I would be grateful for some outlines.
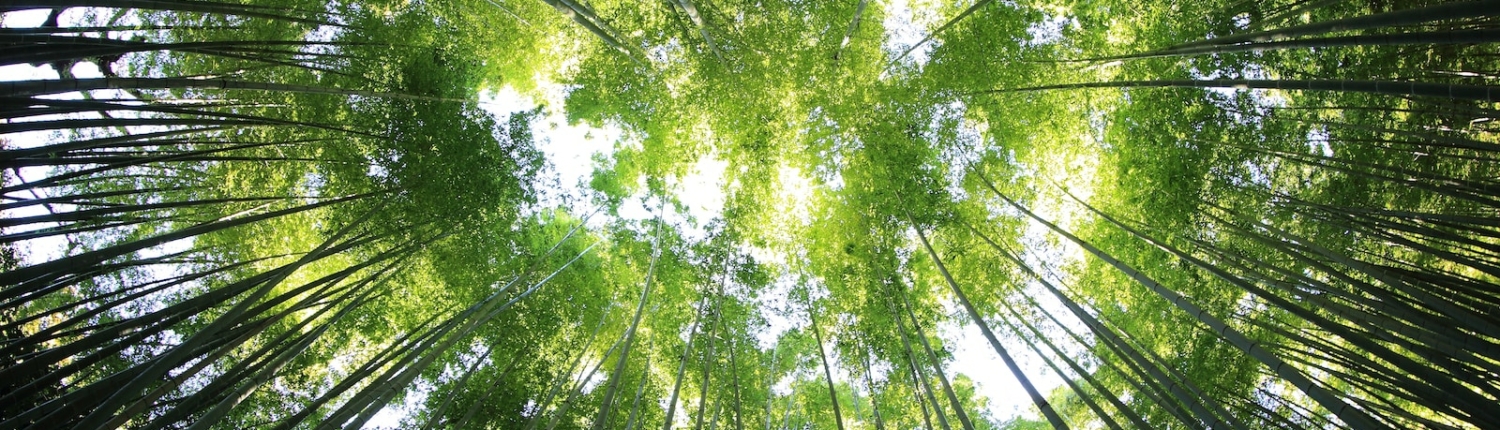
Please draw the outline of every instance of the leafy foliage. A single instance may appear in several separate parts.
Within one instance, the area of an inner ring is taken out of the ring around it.
[[[0,430],[31,428],[652,428],[1328,428],[1490,428],[1500,426],[1497,230],[1496,19],[1492,1],[964,2],[670,2],[461,0],[440,2],[257,0],[40,2],[1,6],[0,67],[56,73],[3,85],[0,205]],[[584,190],[554,189],[551,121],[621,132],[611,151],[594,155]],[[700,217],[699,169],[719,163],[723,205]],[[490,96],[503,89],[551,105],[500,113]],[[964,374],[977,361],[1016,382],[992,375]]]

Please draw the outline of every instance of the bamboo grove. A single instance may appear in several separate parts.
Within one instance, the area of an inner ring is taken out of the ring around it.
[[[1211,0],[1186,4],[1130,0],[890,1],[349,0],[22,0],[0,4],[0,251],[0,429],[412,428],[595,429],[1012,429],[1500,428],[1500,30],[1500,1]],[[576,185],[561,175],[559,123],[619,133]],[[721,165],[710,213],[703,215],[702,169]],[[535,106],[510,112],[496,107],[502,89]]]

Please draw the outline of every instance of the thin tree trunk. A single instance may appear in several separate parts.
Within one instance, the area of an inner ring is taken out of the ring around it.
[[[973,231],[991,247],[1016,264],[1025,273],[1035,279],[1056,298],[1095,335],[1096,344],[1102,344],[1119,359],[1113,360],[1103,357],[1099,360],[1120,375],[1123,379],[1189,428],[1202,429],[1200,421],[1204,423],[1212,422],[1211,416],[1198,406],[1194,406],[1194,412],[1190,414],[1182,405],[1195,405],[1196,401],[1166,376],[1160,368],[1145,359],[1135,347],[1122,339],[1110,327],[1094,317],[1078,303],[1068,298],[1064,293],[1013,253],[995,243],[982,233],[970,226]],[[1082,346],[1092,344],[1072,331],[1050,314],[1044,313],[1046,317]],[[1022,298],[1035,309],[1045,309],[1029,295],[1022,294]],[[1119,369],[1117,363],[1124,364],[1129,373]],[[1174,397],[1179,403],[1171,402]],[[1127,377],[1133,374],[1139,378]],[[1163,382],[1169,387],[1162,387]]]
[[[1091,244],[1036,215],[995,188],[983,174],[976,171],[984,184],[995,194],[1022,213],[1068,239],[1164,298],[1184,312],[1193,316],[1226,341],[1271,369],[1284,380],[1291,384],[1349,425],[1359,430],[1373,430],[1383,428],[1363,411],[1352,407],[1345,400],[1309,379],[1293,366],[1287,366],[1285,362],[1216,317],[1210,315],[1176,291],[1167,288]]]
[[[704,421],[706,410],[710,385],[712,365],[717,358],[714,354],[716,339],[721,327],[723,310],[722,305],[722,294],[717,294],[713,312],[715,317],[714,322],[709,331],[705,334],[709,336],[707,340],[708,344],[703,361],[703,377],[700,391],[699,402],[694,428],[700,430]]]
[[[364,408],[354,419],[351,426],[359,427],[381,409],[435,360],[460,340],[466,339],[481,326],[517,302],[531,295],[553,278],[592,250],[598,242],[587,247],[576,256],[549,275],[509,300],[502,303],[499,299],[500,294],[509,289],[503,289],[459,316],[455,321],[464,323],[455,327],[456,333],[445,338],[440,345],[422,347],[417,350],[426,354],[417,362],[379,386],[379,390],[371,394],[369,404],[361,406],[352,401],[335,413],[335,417],[342,413],[353,413],[359,408]],[[324,422],[324,428],[330,423],[343,423],[344,419],[332,419]]]
[[[1022,88],[981,91],[976,93],[1003,93],[1094,88],[1211,88],[1234,89],[1263,89],[1352,92],[1402,96],[1417,96],[1491,103],[1500,102],[1500,87],[1489,85],[1470,85],[1431,83],[1408,81],[1338,80],[1299,80],[1208,79],[1204,80],[1166,80],[1098,82],[1048,85]]]
[[[932,426],[931,417],[928,408],[928,403],[923,396],[923,383],[915,380],[917,375],[913,374],[914,392],[913,394],[918,405],[923,419],[924,429],[935,430],[936,428]],[[931,398],[930,394],[926,397]],[[940,415],[942,413],[938,411]]]
[[[737,342],[732,341],[730,347],[730,357],[734,404],[734,416],[735,430],[743,430],[743,424],[741,420],[742,405],[741,400],[741,389],[738,369],[737,364],[736,348]]]
[[[1016,320],[1030,332],[1034,338],[1042,342],[1053,354],[1061,359],[1079,378],[1083,379],[1121,414],[1125,416],[1137,428],[1142,429],[1152,427],[1132,409],[1126,405],[1114,394],[1091,374],[1089,370],[1082,367],[1063,350],[1057,346],[1041,331],[1008,302],[1002,301],[1004,306]],[[1094,407],[1095,411],[1101,413],[1100,417],[1112,428],[1119,426],[1095,407]],[[1004,318],[1000,318],[1001,322],[1010,326],[1019,336],[1021,332]],[[1036,353],[1041,356],[1042,352],[1032,344],[1028,344],[1033,347]],[[1065,381],[1070,380],[1057,369]],[[1074,386],[1075,392],[1082,392],[1081,388]]]
[[[679,392],[692,349],[692,345],[697,337],[697,332],[707,309],[708,299],[708,292],[704,287],[704,294],[700,301],[695,319],[689,330],[687,339],[673,385],[665,414],[664,430],[670,430],[674,419]]]
[[[924,391],[927,400],[932,406],[941,426],[945,430],[949,430],[950,426],[937,401],[927,377],[917,362],[916,355],[911,347],[908,333],[898,305],[891,299],[889,304],[896,322],[906,357],[912,370],[914,382],[918,384],[917,389],[919,398]],[[924,420],[929,429],[933,428],[930,420],[927,416],[927,411],[925,403],[923,407]],[[893,287],[888,293],[892,295],[896,294]]]
[[[700,34],[704,39],[705,43],[720,63],[727,64],[722,52],[714,41],[707,23],[690,0],[671,0],[675,3],[685,12],[697,28]]]
[[[325,87],[250,81],[224,78],[207,79],[176,77],[152,78],[120,77],[1,82],[0,95],[16,98],[23,97],[33,98],[41,96],[110,89],[127,90],[156,89],[190,89],[250,90],[263,91],[348,96],[448,102],[467,102],[463,100],[393,93],[341,89]]]
[[[626,423],[625,430],[634,430],[638,415],[642,398],[648,381],[649,381],[652,357],[648,355],[645,363],[642,369],[637,391],[632,402],[631,412]]]
[[[850,42],[853,35],[858,28],[861,21],[862,15],[867,5],[868,0],[858,0],[853,16],[839,47],[833,57],[835,61],[839,60],[843,52]]]
[[[561,404],[556,412],[550,418],[546,427],[547,430],[552,430],[556,428],[567,413],[572,407],[576,398],[581,394],[584,387],[593,377],[607,363],[610,356],[623,343],[624,339],[622,338],[616,342],[607,350],[596,364],[569,390],[569,394]]]
[[[322,406],[332,401],[371,375],[383,366],[404,355],[413,353],[416,346],[426,342],[429,338],[439,335],[445,324],[428,327],[447,311],[435,313],[419,324],[414,330],[403,335],[379,352],[369,361],[357,368],[347,377],[296,413],[280,422],[273,430],[288,430],[300,424],[313,414],[321,410]]]
[[[1071,377],[1054,363],[1050,358],[1018,329],[1003,317],[997,319],[1025,342],[1028,347],[1054,372],[1095,415],[1109,428],[1113,430],[1124,430],[1117,422],[1093,400],[1092,396],[1075,382],[1075,378]],[[1085,370],[1076,368],[1076,364],[1074,364],[1075,371],[1081,376],[1088,372]],[[1033,335],[1039,337],[1043,336],[1039,331]],[[1017,319],[1021,318],[1017,313]]]
[[[614,369],[611,373],[610,382],[603,398],[600,409],[594,424],[594,428],[603,430],[611,416],[612,405],[619,383],[623,378],[625,367],[628,361],[637,329],[645,313],[645,307],[650,295],[654,273],[661,251],[657,250],[650,262],[637,308],[633,320],[624,337],[624,345],[621,350],[621,354]]]
[[[867,387],[869,391],[869,396],[871,404],[872,415],[875,423],[876,430],[884,430],[884,423],[879,411],[879,405],[876,400],[877,395],[875,390],[875,386],[872,379],[868,351],[864,351],[862,359]]]
[[[1500,30],[1482,29],[1480,30],[1455,30],[1405,33],[1324,37],[1224,45],[1207,45],[1167,51],[1157,51],[1138,54],[1080,59],[1062,60],[1068,62],[1118,61],[1206,54],[1220,54],[1306,48],[1323,48],[1361,46],[1436,45],[1451,44],[1485,44],[1500,41]]]
[[[528,424],[525,430],[535,430],[553,400],[563,387],[567,385],[568,379],[586,359],[588,350],[605,324],[609,313],[613,308],[608,306],[600,317],[599,322],[585,341],[578,346],[577,357],[565,372],[558,375],[556,383],[552,384],[548,392],[537,405],[537,411]]]
[[[545,3],[549,4],[596,36],[607,45],[622,53],[635,64],[642,65],[641,60],[637,58],[635,50],[623,41],[614,36],[618,33],[601,21],[595,21],[592,11],[570,1],[560,0],[541,0]]]
[[[1068,429],[1067,425],[1035,387],[998,340],[982,317],[962,291],[930,244],[925,234],[910,213],[906,212],[907,220],[912,223],[926,251],[954,294],[981,332],[1017,379],[1050,424],[1057,429]],[[972,424],[962,410],[957,398],[942,375],[939,367],[940,378],[955,408],[959,410],[958,415],[968,429],[973,429]],[[917,333],[929,354],[936,362],[936,358],[922,333],[920,327],[916,327]],[[913,325],[917,323],[908,301],[907,312],[913,321]]]
[[[422,430],[430,430],[442,419],[448,408],[454,400],[466,385],[469,379],[476,373],[478,368],[489,358],[493,351],[493,345],[485,348],[485,350],[452,386],[449,390],[448,394],[435,410],[430,412],[422,427]]]
[[[1181,44],[1157,51],[1172,51],[1208,45],[1226,45],[1253,42],[1263,42],[1281,40],[1298,36],[1335,32],[1395,27],[1438,21],[1482,17],[1494,9],[1497,2],[1492,0],[1472,1],[1445,3],[1436,5],[1301,25],[1273,30],[1238,34]]]
[[[817,345],[819,355],[824,373],[837,427],[841,430],[845,428],[841,416],[838,397],[835,388],[831,373],[831,369],[824,349],[821,331],[817,322],[817,317],[809,302],[809,317]]]
[[[993,1],[994,0],[978,0],[976,3],[969,7],[921,40],[909,47],[891,61],[890,64],[896,64],[907,56],[911,52],[930,41],[962,20]]]
[[[898,291],[905,313],[910,321],[913,333],[919,341],[927,355],[946,396],[958,419],[965,430],[974,430],[973,424],[953,390],[944,370],[940,359],[935,353],[912,308],[911,304],[904,291]],[[975,321],[981,323],[983,321]]]
[[[468,428],[467,424],[474,418],[490,396],[500,390],[501,384],[509,374],[520,361],[521,354],[513,354],[509,364],[500,372],[495,381],[494,386],[487,390],[484,395],[474,402],[454,427],[461,429]]]
[[[160,359],[133,372],[133,377],[98,404],[96,409],[81,420],[77,427],[86,428],[100,427],[108,422],[119,408],[146,392],[146,388],[153,384],[173,368],[191,359],[198,347],[214,339],[222,332],[243,322],[244,318],[256,315],[248,312],[259,301],[273,292],[273,288],[291,275],[294,269],[321,259],[339,248],[336,243],[353,232],[354,227],[362,225],[374,211],[369,211],[354,222],[336,232],[316,248],[293,264],[293,270],[272,271],[260,282],[253,282],[257,287],[252,289],[249,295],[209,323],[204,328],[183,340],[179,345],[160,355]],[[67,260],[60,259],[30,267],[35,268]],[[117,246],[79,255],[99,253],[106,250],[121,247]]]
[[[55,279],[59,273],[65,270],[74,271],[80,268],[92,266],[123,255],[182,239],[249,224],[260,221],[298,213],[373,196],[379,193],[367,193],[325,200],[315,203],[241,218],[201,224],[148,238],[128,242],[49,261],[0,273],[0,285],[31,284],[43,280]],[[13,294],[20,287],[3,290],[6,295]]]
[[[765,416],[766,416],[766,426],[765,430],[771,430],[773,418],[773,403],[775,396],[773,389],[775,382],[777,359],[777,355],[779,351],[779,343],[772,345],[772,352],[771,359],[767,374],[767,381],[765,386],[767,391],[767,400]]]

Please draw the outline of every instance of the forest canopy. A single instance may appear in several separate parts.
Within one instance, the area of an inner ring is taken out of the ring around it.
[[[522,0],[22,0],[0,7],[0,430],[43,429],[762,429],[1500,429],[1500,6],[1497,0],[1213,0],[716,1]]]

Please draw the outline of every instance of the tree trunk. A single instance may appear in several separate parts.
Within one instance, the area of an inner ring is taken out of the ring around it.
[[[637,391],[633,400],[630,414],[626,423],[625,430],[634,430],[641,402],[645,389],[650,378],[651,362],[652,356],[648,355],[645,363],[642,369]]]
[[[1229,89],[1263,89],[1352,92],[1402,96],[1418,96],[1491,103],[1500,102],[1500,94],[1496,90],[1497,86],[1430,83],[1410,81],[1335,80],[1302,80],[1207,79],[1203,80],[1168,80],[1100,82],[1048,85],[1020,88],[983,91],[979,93],[998,93],[1095,88],[1206,88]]]
[[[600,410],[594,424],[594,428],[601,429],[607,426],[607,422],[611,416],[612,405],[618,386],[624,375],[625,366],[628,361],[637,329],[645,313],[645,307],[650,295],[654,271],[661,252],[659,249],[652,257],[648,269],[637,308],[631,325],[624,336],[622,351],[614,369],[611,373],[610,380],[601,404]]]
[[[888,298],[893,317],[896,321],[908,362],[912,370],[914,382],[918,383],[917,390],[920,399],[921,393],[925,392],[927,403],[931,404],[941,426],[945,430],[951,429],[946,418],[938,404],[930,384],[925,374],[917,363],[915,354],[910,344],[909,335],[898,307],[893,300]],[[924,420],[929,429],[933,428],[927,414],[926,406],[923,406]],[[889,294],[896,294],[893,287]]]
[[[894,64],[905,58],[911,52],[930,41],[962,20],[993,1],[994,0],[979,0],[974,4],[916,43],[909,47],[893,59],[889,64]]]
[[[926,251],[955,296],[1011,372],[1017,379],[1050,424],[1057,429],[1065,429],[1070,428],[1053,409],[1048,401],[1041,395],[994,335],[988,325],[952,277],[929,242],[925,234],[908,211],[906,215],[913,226]],[[958,415],[968,429],[972,429],[972,424],[962,410],[957,398],[941,373],[941,368],[938,368],[940,378],[955,408],[959,410]],[[916,327],[917,333],[935,362],[936,358],[921,331],[920,327]],[[913,325],[917,323],[908,301],[907,312],[913,321]]]
[[[694,341],[697,337],[697,331],[707,308],[708,300],[708,294],[705,287],[704,294],[699,303],[697,314],[692,325],[689,330],[687,339],[673,385],[665,414],[664,430],[670,430],[676,411],[676,406],[681,385],[689,359]]]
[[[1375,430],[1383,427],[1359,409],[1353,408],[1340,397],[1309,379],[1293,366],[1287,366],[1285,362],[1216,317],[1207,315],[1205,311],[1180,294],[1163,286],[1150,278],[1085,241],[1038,216],[1000,192],[983,174],[976,171],[986,186],[1002,199],[1025,215],[1035,220],[1109,264],[1167,300],[1181,310],[1194,317],[1232,345],[1269,367],[1279,376],[1339,417],[1347,424],[1359,430]]]
[[[941,363],[941,359],[935,354],[925,333],[922,329],[915,315],[910,302],[903,291],[897,291],[901,299],[905,313],[910,321],[913,333],[923,348],[929,360],[949,402],[962,426],[967,430],[974,430],[973,424],[953,390]]]
[[[845,430],[840,411],[839,403],[831,373],[831,369],[825,352],[820,328],[817,322],[817,316],[809,302],[809,317],[817,345],[819,355],[824,373],[833,410],[838,429]]]

